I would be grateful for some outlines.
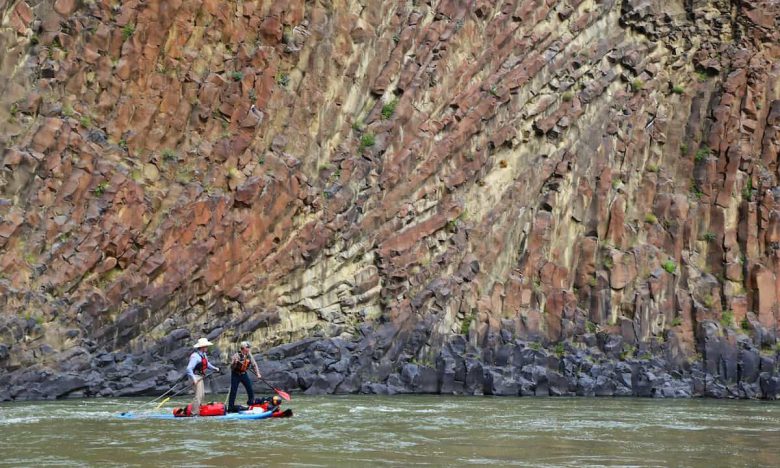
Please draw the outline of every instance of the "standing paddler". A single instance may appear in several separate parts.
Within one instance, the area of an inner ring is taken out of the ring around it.
[[[231,363],[231,386],[229,396],[228,412],[235,412],[243,409],[235,406],[235,402],[239,383],[243,384],[248,396],[247,406],[254,404],[254,394],[251,381],[249,377],[248,372],[251,368],[259,379],[261,376],[258,366],[250,350],[251,344],[245,341],[240,344],[240,350],[232,356]]]
[[[197,350],[191,354],[187,368],[187,374],[192,380],[195,392],[195,394],[191,409],[191,414],[195,416],[199,415],[200,408],[205,392],[204,380],[207,369],[211,369],[219,373],[219,368],[210,363],[206,354],[209,346],[214,345],[205,338],[200,338],[194,347]]]

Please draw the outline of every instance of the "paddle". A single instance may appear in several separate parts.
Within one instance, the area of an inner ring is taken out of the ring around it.
[[[154,402],[166,395],[175,388],[181,383],[183,378],[187,377],[189,376],[185,373],[169,390],[162,395],[151,401],[143,404],[137,407],[136,411],[141,408]],[[189,389],[189,386],[186,385],[180,389],[176,392],[171,395],[158,404],[155,409],[159,409],[162,405],[174,397]],[[218,372],[213,372],[204,376],[203,379],[208,378],[212,376]],[[120,413],[120,415],[126,415],[131,413],[131,410],[126,412]]]
[[[263,378],[252,370],[252,373],[256,375],[258,379],[259,379],[268,386],[276,392],[279,396],[288,401],[291,401],[291,396],[286,392],[277,388],[276,388],[269,383]]]
[[[136,407],[135,410],[136,411],[143,407],[151,404],[155,402],[164,397],[174,389],[181,383],[183,378],[187,376],[186,372],[185,374],[179,377],[172,386],[171,388],[164,393],[153,400],[149,401],[150,402],[143,403]],[[172,397],[168,397],[163,400],[156,408],[158,408]],[[128,411],[121,414],[126,414],[131,411]]]

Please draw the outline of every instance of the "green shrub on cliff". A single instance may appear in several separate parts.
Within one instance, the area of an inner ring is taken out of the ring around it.
[[[360,143],[359,150],[362,153],[366,148],[371,147],[375,144],[375,138],[374,134],[370,133],[367,133],[361,137]]]
[[[638,92],[644,89],[644,82],[640,79],[636,78],[638,79],[634,79],[631,83],[631,87],[634,92]]]
[[[164,161],[168,162],[173,161],[176,159],[176,155],[174,151],[171,149],[164,149],[161,154]]]
[[[677,266],[675,262],[671,260],[667,260],[663,262],[662,266],[668,273],[673,274],[675,273]]]
[[[707,146],[703,146],[696,152],[695,159],[696,162],[702,161],[706,159],[710,156],[711,152],[711,151]]]
[[[725,328],[730,328],[734,323],[734,316],[733,311],[727,309],[727,310],[723,311],[720,321],[721,325]]]
[[[127,23],[122,29],[122,36],[124,40],[128,39],[134,34],[135,30],[135,25],[131,23]]]
[[[104,181],[100,183],[93,189],[93,194],[96,196],[100,196],[105,193],[105,189],[106,190],[108,186],[108,181]]]
[[[674,85],[672,89],[672,92],[679,95],[684,94],[685,91],[683,86],[679,85]]]
[[[394,98],[383,106],[381,112],[382,118],[387,119],[391,118],[395,110],[398,103],[398,99]]]

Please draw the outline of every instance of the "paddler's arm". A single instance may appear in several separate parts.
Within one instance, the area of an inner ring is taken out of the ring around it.
[[[192,353],[187,367],[187,374],[194,382],[195,378],[194,369],[200,359],[197,353]]]

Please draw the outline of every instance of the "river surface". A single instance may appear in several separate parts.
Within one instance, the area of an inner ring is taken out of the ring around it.
[[[0,466],[373,466],[470,466],[656,466],[661,467],[780,466],[780,402],[587,398],[511,398],[419,396],[331,396],[311,397],[295,395],[286,406],[296,413],[293,418],[250,421],[219,421],[206,418],[167,420],[124,420],[116,415],[151,399],[94,399],[0,404]],[[171,402],[158,411],[169,410],[175,405]]]

